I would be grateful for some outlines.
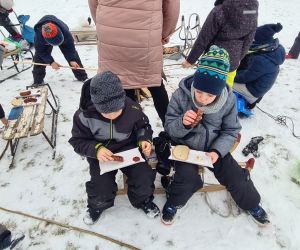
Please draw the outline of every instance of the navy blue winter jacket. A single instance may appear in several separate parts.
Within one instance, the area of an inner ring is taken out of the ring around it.
[[[70,32],[68,27],[64,22],[52,15],[46,15],[34,26],[35,34],[35,38],[34,45],[36,52],[37,55],[41,58],[42,58],[45,63],[50,64],[55,61],[51,55],[53,47],[53,46],[47,44],[42,35],[42,25],[48,22],[52,22],[58,26],[61,30],[63,34],[64,38],[64,41],[59,47],[64,56],[68,62],[72,61],[76,61],[76,52],[73,38]]]
[[[274,83],[276,79],[279,72],[279,66],[284,62],[285,58],[285,51],[283,46],[279,45],[275,50],[267,52],[260,52],[251,56],[248,64],[248,68],[245,70],[238,70],[234,81],[237,83],[246,84],[246,86],[249,91],[253,96],[258,98],[261,97],[270,90]]]

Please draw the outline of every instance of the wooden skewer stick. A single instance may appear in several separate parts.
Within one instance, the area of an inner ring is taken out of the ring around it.
[[[38,63],[31,61],[12,61],[15,63],[25,64],[29,64],[41,66],[48,67],[52,65],[48,64]],[[94,71],[98,71],[98,69],[96,68],[83,68],[79,67],[77,68],[69,66],[61,65],[60,68],[67,68],[77,70],[81,70]]]

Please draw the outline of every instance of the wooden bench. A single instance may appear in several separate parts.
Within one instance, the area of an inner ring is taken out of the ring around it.
[[[73,37],[75,45],[97,45],[97,37],[96,30],[71,30],[71,33]]]
[[[26,106],[23,106],[23,110],[20,116],[16,119],[12,120],[8,120],[8,126],[4,130],[3,135],[3,139],[7,141],[7,145],[4,151],[1,155],[2,157],[9,146],[11,151],[12,159],[10,169],[13,165],[14,159],[20,139],[22,139],[41,134],[43,135],[53,150],[52,158],[55,159],[56,138],[56,134],[57,122],[59,107],[56,99],[48,83],[34,87],[27,87],[27,89],[31,89],[33,91],[39,92],[39,96],[40,100],[38,104],[34,104]],[[51,122],[52,120],[51,134],[50,139],[44,131],[45,119],[45,113],[47,102],[51,109]],[[48,90],[52,96],[51,102],[48,97]]]

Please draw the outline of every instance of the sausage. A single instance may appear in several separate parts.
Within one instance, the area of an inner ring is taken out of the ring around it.
[[[191,125],[191,126],[193,129],[196,125],[197,127],[197,124],[201,121],[203,114],[204,113],[202,109],[198,109],[197,112],[197,116],[195,120]]]
[[[27,96],[31,94],[31,91],[29,90],[25,91],[20,92],[20,96]]]
[[[116,155],[112,155],[113,161],[122,162],[124,162],[124,158],[121,156]]]
[[[32,97],[27,97],[29,98],[24,99],[24,103],[26,104],[29,103],[34,103],[38,100],[37,99]]]

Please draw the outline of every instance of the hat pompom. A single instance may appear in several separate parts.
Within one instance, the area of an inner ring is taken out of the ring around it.
[[[276,33],[280,32],[282,30],[283,26],[282,27],[281,23],[276,23],[278,24],[275,24],[273,28]]]

